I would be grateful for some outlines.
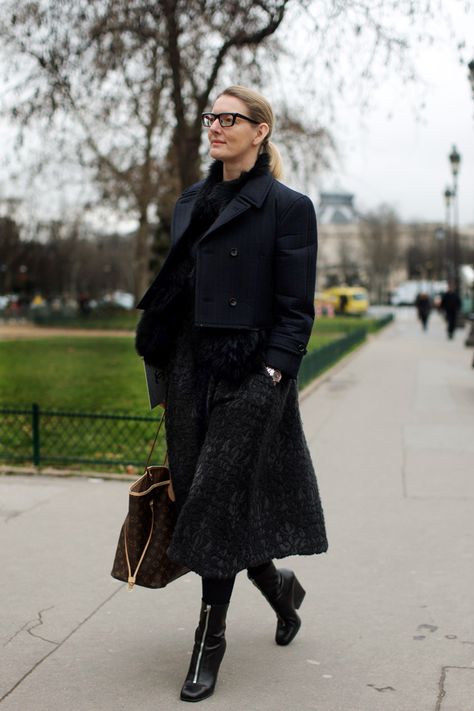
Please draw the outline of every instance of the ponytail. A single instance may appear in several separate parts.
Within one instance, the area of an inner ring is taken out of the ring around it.
[[[271,173],[275,179],[280,180],[283,176],[283,165],[281,155],[276,145],[272,141],[268,141],[265,145],[264,150],[269,156],[269,169]]]

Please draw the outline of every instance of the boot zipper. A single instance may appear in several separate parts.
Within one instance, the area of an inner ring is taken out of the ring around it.
[[[197,661],[196,663],[196,667],[193,679],[193,683],[197,683],[200,667],[202,657],[207,633],[209,618],[210,611],[211,609],[211,605],[206,605],[206,617],[203,634],[201,639],[200,648]]]

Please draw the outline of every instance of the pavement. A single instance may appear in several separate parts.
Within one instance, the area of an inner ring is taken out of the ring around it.
[[[308,592],[301,610],[304,625],[289,648],[276,647],[273,640],[275,620],[271,609],[243,573],[239,575],[228,617],[228,645],[215,694],[199,708],[227,711],[474,711],[474,506],[474,374],[471,349],[464,348],[462,331],[448,342],[440,316],[433,314],[427,333],[422,333],[411,309],[398,311],[396,322],[367,343],[303,394],[301,408],[306,434],[316,467],[327,519],[330,547],[327,555],[291,558],[284,563],[293,567]],[[200,603],[200,579],[191,573],[159,592],[137,588],[131,592],[109,576],[118,533],[127,509],[127,483],[100,479],[0,476],[1,577],[0,598],[0,711],[183,711],[178,695],[186,672]]]

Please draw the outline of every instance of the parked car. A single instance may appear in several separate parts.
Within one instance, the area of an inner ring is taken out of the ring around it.
[[[101,301],[99,301],[99,305],[104,304],[111,304],[129,310],[134,308],[135,302],[135,298],[133,294],[119,290],[115,291],[105,295]]]

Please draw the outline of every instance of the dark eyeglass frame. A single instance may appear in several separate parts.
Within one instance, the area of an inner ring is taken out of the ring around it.
[[[237,117],[244,119],[250,122],[255,124],[259,124],[260,122],[253,119],[240,113],[236,112],[222,112],[217,114],[210,112],[205,112],[201,114],[201,121],[203,127],[208,128],[213,124],[216,119],[218,119],[221,127],[226,128],[234,126]],[[224,125],[222,122],[222,116],[232,116],[232,123]],[[213,117],[208,126],[205,122],[207,117]]]

